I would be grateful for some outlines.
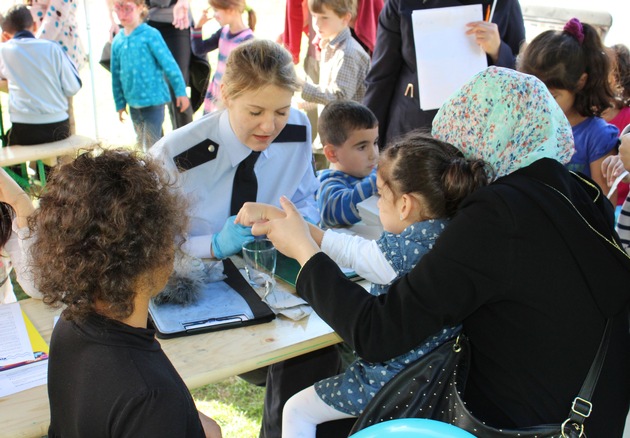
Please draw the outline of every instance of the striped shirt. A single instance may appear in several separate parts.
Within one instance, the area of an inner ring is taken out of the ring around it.
[[[232,50],[242,43],[254,37],[252,30],[248,28],[241,31],[235,34],[229,33],[229,26],[225,26],[203,41],[201,29],[192,29],[191,34],[191,44],[192,50],[195,55],[203,57],[208,53],[218,48],[219,52],[217,66],[213,77],[208,87],[204,102],[204,114],[217,110],[217,102],[220,98],[220,86],[225,69],[227,59]]]
[[[321,216],[321,226],[326,227],[332,227],[342,225],[351,225],[360,221],[361,219],[357,208],[357,204],[376,193],[376,169],[370,175],[362,179],[354,177],[338,170],[329,169],[325,169],[319,172],[320,187],[316,194],[316,198]]]

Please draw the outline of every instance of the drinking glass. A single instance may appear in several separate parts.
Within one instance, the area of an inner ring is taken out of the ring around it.
[[[245,243],[242,248],[242,252],[245,264],[245,270],[250,283],[257,288],[264,289],[263,300],[271,292],[275,284],[275,273],[277,258],[277,251],[270,240],[266,239],[258,239]]]

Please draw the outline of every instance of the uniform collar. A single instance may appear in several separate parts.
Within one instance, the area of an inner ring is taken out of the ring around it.
[[[14,34],[13,39],[36,38],[35,37],[30,31],[26,30],[21,30],[23,31],[19,31]]]

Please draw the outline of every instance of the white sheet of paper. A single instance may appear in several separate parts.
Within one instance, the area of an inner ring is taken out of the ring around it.
[[[38,386],[47,384],[47,376],[48,360],[42,360],[0,372],[0,397],[3,397]]]
[[[611,198],[611,197],[617,189],[619,184],[630,172],[626,171],[625,171],[617,177],[613,183],[607,195],[607,198]]]
[[[413,10],[412,19],[418,76],[420,106],[422,110],[437,109],[456,91],[476,74],[487,67],[487,60],[485,52],[477,45],[473,35],[466,35],[466,23],[482,20],[482,8],[480,4],[420,10]]]
[[[34,359],[33,352],[19,304],[18,302],[0,305],[0,366],[5,366]]]

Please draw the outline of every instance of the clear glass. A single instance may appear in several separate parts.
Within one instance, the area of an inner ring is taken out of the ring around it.
[[[258,239],[245,243],[242,248],[242,252],[245,264],[245,268],[250,284],[259,290],[263,290],[263,300],[272,291],[275,284],[275,272],[277,260],[277,251],[270,240],[266,239]]]

